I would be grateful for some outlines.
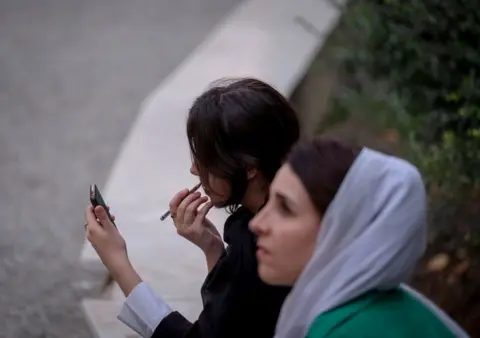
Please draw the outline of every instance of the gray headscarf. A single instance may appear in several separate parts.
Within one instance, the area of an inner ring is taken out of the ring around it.
[[[370,290],[395,288],[399,286],[411,276],[416,264],[425,251],[427,231],[426,218],[426,194],[421,177],[417,169],[406,161],[364,148],[358,156],[343,181],[337,194],[324,215],[313,255],[298,279],[282,308],[277,325],[275,338],[296,338],[305,337],[310,326],[317,316],[337,306],[345,303]],[[413,290],[403,285],[403,288],[435,312],[458,337],[468,337],[466,333],[435,305]]]

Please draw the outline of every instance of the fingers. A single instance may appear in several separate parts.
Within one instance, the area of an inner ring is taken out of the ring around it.
[[[200,206],[202,204],[208,201],[208,197],[204,196],[199,198],[198,198],[192,202],[186,207],[183,219],[186,224],[190,224],[193,223],[197,215],[197,210]]]
[[[189,194],[189,190],[187,189],[183,189],[183,190],[177,193],[172,199],[169,204],[170,211],[171,215],[176,216],[178,207],[184,198]]]
[[[85,211],[85,219],[88,224],[95,223],[97,223],[96,217],[94,213],[94,209],[92,205],[88,205]]]
[[[182,201],[189,195],[195,192],[200,188],[201,184],[202,183],[198,183],[198,184],[189,190],[190,189],[184,189],[177,193],[172,199],[169,204],[170,212],[173,216],[176,216],[177,212],[177,210]]]
[[[210,201],[204,205],[198,212],[197,215],[197,219],[201,220],[203,221],[210,210],[213,206],[212,202]]]
[[[85,213],[86,229],[86,235],[88,240],[91,241],[91,238],[92,234],[97,234],[101,232],[103,230],[101,226],[98,224],[96,215],[94,213],[94,209],[92,205],[90,205],[86,208]]]
[[[96,208],[95,206],[94,212],[96,217],[100,222],[104,229],[110,229],[114,227],[112,223],[111,219],[109,219],[108,215],[105,209],[101,206],[97,206]]]
[[[194,192],[183,199],[183,200],[178,207],[176,212],[175,217],[180,220],[184,220],[185,216],[186,208],[193,202],[200,198],[201,194],[200,192]]]
[[[116,217],[114,215],[110,214],[110,218],[113,223]],[[108,212],[110,212],[110,208],[107,204],[106,208]]]

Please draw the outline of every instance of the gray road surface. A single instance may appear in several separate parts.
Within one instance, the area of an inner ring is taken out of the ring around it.
[[[79,298],[92,292],[81,281],[94,280],[77,264],[83,240],[83,209],[87,202],[88,184],[92,182],[105,183],[110,168],[136,114],[140,103],[162,79],[183,60],[238,0],[0,0],[0,337],[31,337],[62,338],[91,336],[78,305]]]

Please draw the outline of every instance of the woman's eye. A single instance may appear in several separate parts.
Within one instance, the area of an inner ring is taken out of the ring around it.
[[[291,215],[292,213],[291,209],[289,207],[285,202],[284,200],[280,200],[279,203],[280,209],[283,214],[287,215]]]

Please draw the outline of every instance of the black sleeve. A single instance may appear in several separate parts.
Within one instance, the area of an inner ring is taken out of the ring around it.
[[[189,332],[194,325],[190,322],[178,312],[174,311],[162,320],[156,329],[151,338],[162,337],[166,338],[173,337],[185,337],[187,332]]]
[[[151,338],[215,338],[215,324],[222,315],[216,309],[223,307],[224,299],[228,298],[229,288],[220,286],[218,290],[213,294],[207,291],[211,285],[212,280],[217,284],[218,271],[225,271],[229,264],[226,252],[224,253],[207,277],[201,289],[203,304],[203,309],[196,321],[192,323],[177,311],[173,312],[163,319],[158,326]]]
[[[273,337],[275,324],[283,301],[288,293],[288,289],[269,286],[263,283],[260,279],[257,272],[257,263],[255,254],[256,244],[254,236],[248,229],[248,223],[252,217],[251,213],[241,210],[230,216],[225,225],[224,232],[224,239],[229,245],[224,253],[207,277],[201,289],[203,304],[204,308],[197,321],[191,323],[178,312],[174,312],[163,319],[153,334],[152,338],[234,338],[238,337],[259,338],[268,338]]]

